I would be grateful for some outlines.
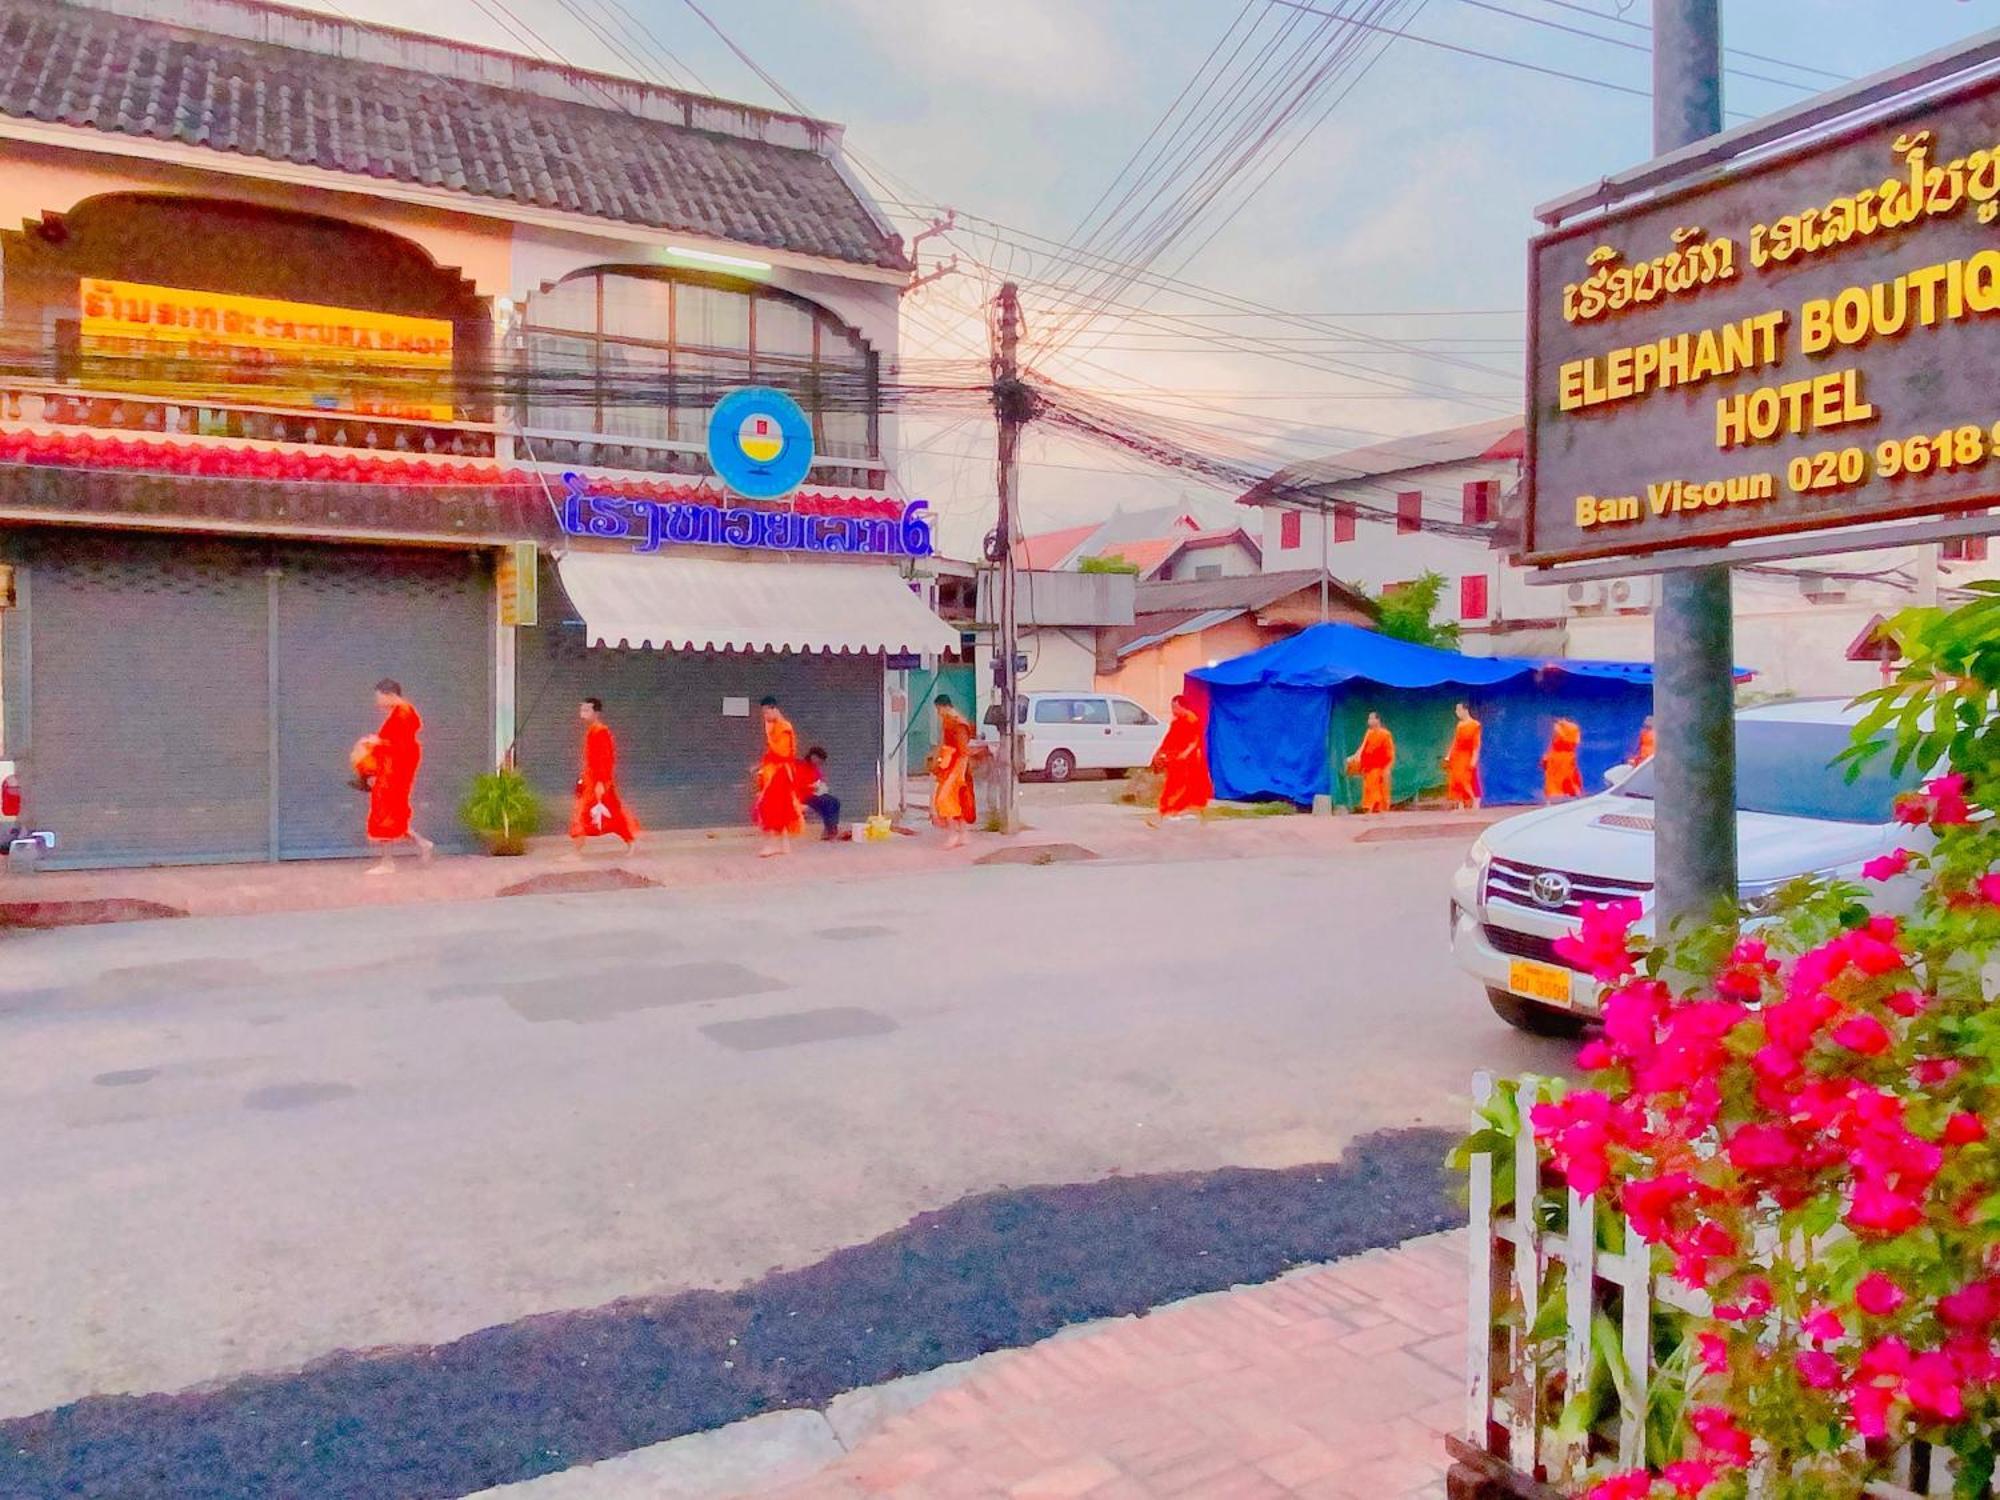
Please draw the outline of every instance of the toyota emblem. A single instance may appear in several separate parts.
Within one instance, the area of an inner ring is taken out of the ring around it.
[[[1568,903],[1572,890],[1571,882],[1568,876],[1558,871],[1541,871],[1533,877],[1530,889],[1532,897],[1538,904],[1551,909],[1561,908]]]

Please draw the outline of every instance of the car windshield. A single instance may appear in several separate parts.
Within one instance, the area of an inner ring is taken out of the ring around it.
[[[1916,785],[1921,775],[1913,766],[1900,775],[1891,773],[1888,753],[1872,760],[1858,778],[1849,781],[1846,766],[1833,766],[1833,758],[1851,743],[1851,731],[1846,725],[1746,719],[1737,721],[1737,807],[1742,811],[1833,821],[1876,824],[1890,822],[1895,795]],[[1647,761],[1616,789],[1619,795],[1652,800],[1656,788],[1655,762]]]

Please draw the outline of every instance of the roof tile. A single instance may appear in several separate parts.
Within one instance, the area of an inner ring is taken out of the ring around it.
[[[901,243],[883,230],[831,159],[815,150],[726,135],[535,93],[182,27],[51,0],[0,0],[0,116],[59,121],[112,134],[156,138],[416,185],[436,185],[543,209],[580,213],[870,266],[905,269]]]

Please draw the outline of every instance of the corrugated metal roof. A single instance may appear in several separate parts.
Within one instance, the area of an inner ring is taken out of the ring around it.
[[[1413,470],[1483,459],[1495,461],[1518,459],[1524,454],[1524,422],[1510,417],[1399,438],[1289,466],[1279,471],[1268,483],[1291,485],[1330,485],[1346,480],[1386,476]],[[1259,504],[1266,487],[1258,485],[1241,497],[1239,503]]]

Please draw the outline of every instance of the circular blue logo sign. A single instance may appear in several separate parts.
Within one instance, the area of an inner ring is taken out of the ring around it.
[[[730,490],[749,499],[776,499],[792,493],[806,477],[815,455],[810,421],[796,402],[782,391],[766,387],[747,387],[730,391],[717,403],[710,416],[707,431],[707,455],[717,475]]]

